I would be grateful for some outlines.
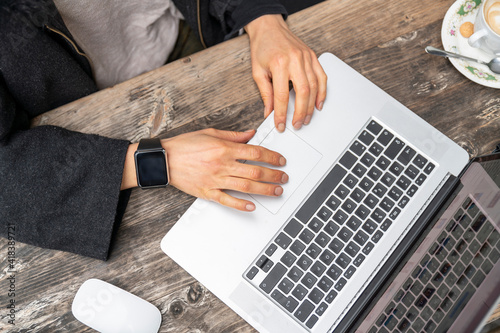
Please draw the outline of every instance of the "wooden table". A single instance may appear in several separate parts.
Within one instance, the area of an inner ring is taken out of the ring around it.
[[[454,0],[401,0],[395,1],[373,0],[350,1],[346,0],[331,0],[293,15],[287,20],[292,30],[318,54],[332,52],[462,146],[472,155],[491,152],[500,140],[500,91],[473,83],[463,76],[445,59],[428,55],[423,51],[426,45],[441,47],[440,31],[443,17]],[[42,249],[18,243],[16,249],[16,332],[91,332],[71,315],[71,303],[78,288],[86,280],[93,277],[103,279],[147,300],[160,309],[163,321],[160,332],[255,332],[250,326],[165,255],[159,245],[162,238],[195,199],[173,188],[146,191],[134,190],[109,260],[104,262],[62,252]],[[170,137],[182,133],[210,127],[229,130],[244,130],[257,127],[263,119],[263,104],[251,75],[248,36],[242,36],[64,106],[43,115],[33,121],[34,126],[49,124],[61,126],[72,130],[103,135],[133,141],[150,136]],[[7,240],[0,239],[0,282],[0,331],[11,331],[5,318],[7,297]]]

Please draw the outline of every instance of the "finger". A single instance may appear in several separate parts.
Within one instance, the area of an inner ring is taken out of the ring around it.
[[[318,57],[314,57],[312,60],[312,65],[313,69],[316,74],[316,77],[318,81],[318,87],[316,99],[316,107],[318,110],[322,110],[324,102],[326,98],[327,88],[327,76],[317,58]]]
[[[260,92],[264,105],[264,117],[267,118],[273,109],[273,86],[270,78],[266,71],[262,70],[263,71],[256,72],[253,76],[254,80],[256,83]]]
[[[241,160],[248,160],[262,162],[272,165],[279,166],[283,166],[286,164],[286,160],[281,154],[260,146],[250,145],[244,144],[246,145],[241,144],[237,147],[238,151],[232,156],[236,159]]]
[[[254,130],[248,130],[244,132],[231,131],[219,130],[211,128],[209,129],[203,130],[205,134],[221,139],[237,143],[245,143],[247,142],[255,135],[256,131]]]
[[[289,90],[288,85],[289,79],[288,72],[281,69],[278,69],[272,72],[273,82],[272,80],[273,88],[273,94],[274,98],[273,102],[275,114],[274,117],[275,125],[278,131],[282,133],[285,129],[286,123],[287,109],[289,97]]]
[[[236,198],[220,190],[212,190],[208,195],[207,199],[217,202],[220,204],[228,207],[237,209],[241,211],[255,211],[255,205],[250,201]]]
[[[305,116],[306,118],[309,103],[310,93],[310,87],[305,68],[303,63],[301,63],[296,65],[293,75],[292,80],[294,88],[296,94],[295,105],[295,109],[293,118],[292,123],[295,129],[300,129],[304,122]]]
[[[264,167],[249,164],[237,163],[231,173],[231,175],[240,178],[248,179],[260,182],[274,183],[279,184],[283,184],[288,182],[289,177],[285,172]]]
[[[314,111],[316,99],[318,91],[318,80],[314,71],[312,67],[311,59],[308,59],[305,65],[307,78],[309,83],[310,91],[306,115],[304,119],[304,124],[309,124],[311,120]]]
[[[283,193],[283,189],[280,185],[265,183],[258,182],[247,179],[240,178],[234,177],[226,177],[223,185],[223,189],[232,190],[244,193],[261,195],[270,196],[274,197],[279,196]]]

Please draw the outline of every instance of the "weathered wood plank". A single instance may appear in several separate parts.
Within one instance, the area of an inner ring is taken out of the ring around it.
[[[500,115],[498,91],[480,86],[469,81],[456,71],[447,60],[429,56],[422,51],[426,45],[440,46],[441,21],[447,9],[455,1],[411,0],[392,1],[364,0],[356,2],[345,0],[331,0],[291,16],[288,21],[293,31],[319,54],[327,51],[335,54],[475,155],[490,151],[499,140]],[[86,279],[97,277],[123,288],[151,302],[161,310],[163,319],[161,332],[255,332],[252,328],[171,260],[159,248],[160,240],[193,201],[191,197],[173,188],[164,190],[134,191],[108,261],[103,262],[66,253],[19,244],[16,249],[17,265],[17,332],[91,332],[71,316],[71,302],[77,289]],[[263,105],[251,76],[248,37],[243,36],[180,60],[129,81],[74,102],[42,115],[33,121],[34,126],[49,124],[61,126],[73,130],[136,141],[140,138],[150,136],[170,137],[182,133],[209,127],[238,130],[257,127],[262,120]],[[0,286],[6,286],[7,241],[0,239]],[[0,305],[3,309],[7,299],[4,288],[0,292]],[[6,327],[4,313],[0,309],[0,330]]]

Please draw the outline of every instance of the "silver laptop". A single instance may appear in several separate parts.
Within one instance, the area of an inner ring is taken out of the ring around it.
[[[430,217],[443,201],[443,193],[451,191],[469,161],[468,153],[332,54],[325,53],[319,59],[328,76],[327,97],[322,112],[316,111],[310,124],[297,131],[291,125],[295,95],[292,90],[288,109],[287,128],[284,133],[276,132],[271,114],[260,126],[250,144],[260,145],[279,152],[287,158],[287,165],[283,169],[290,177],[281,197],[275,198],[237,193],[230,194],[255,201],[257,209],[251,213],[240,212],[198,198],[162,240],[161,247],[164,252],[260,332],[346,332],[359,328],[359,332],[412,332],[412,325],[417,319],[423,321],[428,332],[438,331],[440,322],[429,324],[428,312],[431,304],[417,298],[398,302],[379,304],[393,298],[399,282],[403,283],[405,292],[411,288],[403,277],[398,277],[402,263],[426,233]],[[490,213],[488,220],[492,227],[487,237],[493,238],[499,223],[498,216]],[[420,281],[425,300],[441,294],[428,291]],[[401,310],[403,306],[418,318],[413,320]],[[418,271],[412,281],[430,275]],[[444,241],[439,233],[435,241],[440,247]],[[457,312],[453,303],[447,310]],[[498,204],[492,210],[500,211]],[[419,265],[422,272],[427,266]]]

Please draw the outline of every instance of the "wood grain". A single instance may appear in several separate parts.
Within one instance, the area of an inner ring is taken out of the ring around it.
[[[389,1],[375,0],[330,0],[290,16],[288,22],[293,31],[317,53],[332,52],[440,130],[474,155],[488,153],[500,140],[500,97],[497,90],[486,88],[467,80],[446,59],[430,57],[423,51],[426,45],[441,46],[440,31],[444,14],[454,1],[414,0]],[[163,321],[160,332],[255,332],[250,326],[165,255],[159,247],[160,240],[195,199],[173,188],[146,191],[134,190],[108,261],[103,262],[67,253],[18,244],[16,248],[17,292],[16,332],[91,332],[71,315],[71,303],[76,291],[85,280],[93,277],[102,279],[148,300],[160,309]],[[92,95],[58,108],[33,120],[33,126],[56,125],[77,131],[136,141],[144,137],[168,137],[208,127],[232,130],[256,128],[263,119],[263,106],[256,86],[252,79],[248,38],[244,35]],[[0,331],[13,331],[7,324],[4,310],[7,300],[7,240],[0,239]]]

